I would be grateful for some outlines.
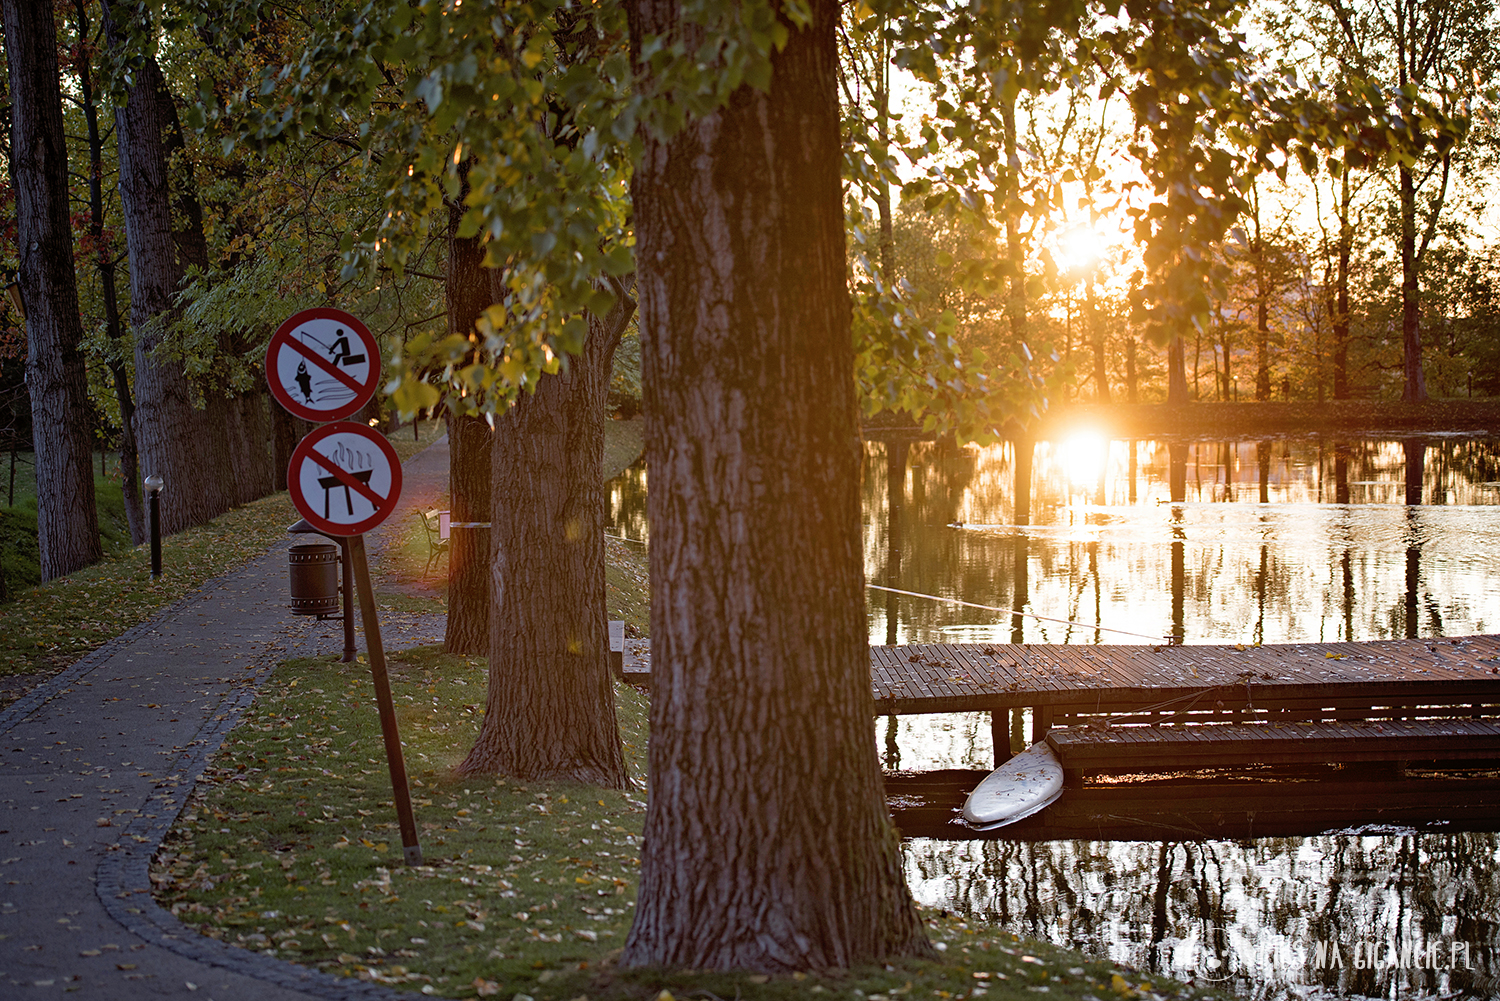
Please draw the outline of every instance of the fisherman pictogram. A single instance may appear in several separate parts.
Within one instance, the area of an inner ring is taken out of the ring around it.
[[[380,355],[378,343],[361,320],[343,311],[321,307],[301,311],[280,325],[267,346],[266,367],[273,396],[296,417],[318,423],[341,420],[358,411],[373,396],[380,379]]]
[[[353,353],[350,346],[348,336],[343,328],[336,329],[334,344],[327,349],[335,365],[349,366],[363,363],[366,355]]]

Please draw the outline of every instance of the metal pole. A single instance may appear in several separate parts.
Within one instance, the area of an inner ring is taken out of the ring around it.
[[[159,490],[152,490],[149,494],[149,527],[151,554],[151,574],[153,579],[160,579],[162,572],[161,538],[159,510]]]
[[[341,663],[353,663],[356,658],[355,630],[353,608],[352,561],[348,538],[339,538],[338,541],[342,550],[343,616],[344,638],[344,650]]]
[[[359,596],[361,613],[379,710],[382,732],[402,839],[406,865],[413,866],[422,865],[422,855],[413,814],[404,760],[385,661],[363,536],[355,535],[348,540]]]

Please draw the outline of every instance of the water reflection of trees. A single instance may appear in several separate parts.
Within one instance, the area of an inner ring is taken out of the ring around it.
[[[1307,984],[1342,994],[1405,997],[1446,993],[1491,998],[1500,987],[1496,961],[1500,938],[1500,874],[1496,834],[1395,834],[1262,839],[1251,842],[912,842],[907,845],[908,876],[922,901],[1023,934],[1069,945],[1144,969],[1184,978],[1221,979],[1247,995],[1264,998],[1304,995]],[[1452,967],[1456,942],[1474,970],[1429,968],[1427,948],[1436,946],[1438,967]],[[1404,956],[1420,950],[1424,959],[1390,968],[1390,949]]]
[[[1481,508],[1452,506],[1465,498],[1484,499],[1493,489],[1472,477],[1495,475],[1497,443],[1436,440],[1411,451],[1401,442],[1278,440],[1174,445],[1115,442],[1108,451],[1102,475],[1080,477],[1066,448],[1042,441],[1035,449],[1031,527],[1012,524],[1014,452],[1010,444],[980,450],[911,443],[899,518],[900,576],[891,576],[887,446],[872,442],[865,468],[865,564],[870,581],[991,606],[990,612],[923,599],[879,595],[871,602],[872,636],[888,641],[1130,642],[1094,628],[1098,624],[1192,642],[1369,639],[1485,630],[1500,614],[1496,570],[1478,555],[1500,543],[1500,525]],[[1403,506],[1407,459],[1421,452],[1422,495],[1450,505]],[[1075,626],[1031,621],[1013,631],[1009,608],[1080,622]],[[1173,453],[1180,455],[1182,506],[1171,503]],[[1134,450],[1137,476],[1125,484]],[[890,629],[892,609],[901,629]]]
[[[643,542],[649,541],[646,507],[647,478],[644,457],[609,482],[606,490],[609,502],[611,532],[621,536]]]

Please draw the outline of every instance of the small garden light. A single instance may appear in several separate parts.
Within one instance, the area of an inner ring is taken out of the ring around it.
[[[159,512],[159,496],[164,487],[164,480],[160,475],[152,474],[145,477],[144,486],[148,496],[148,513],[151,554],[151,573],[153,579],[159,579],[162,572],[160,519]]]

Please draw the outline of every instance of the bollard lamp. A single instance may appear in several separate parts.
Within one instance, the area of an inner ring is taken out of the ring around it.
[[[164,487],[164,480],[159,474],[151,474],[144,478],[144,485],[148,498],[148,527],[151,551],[151,574],[153,579],[159,579],[162,573],[160,520],[159,511],[159,496]]]

